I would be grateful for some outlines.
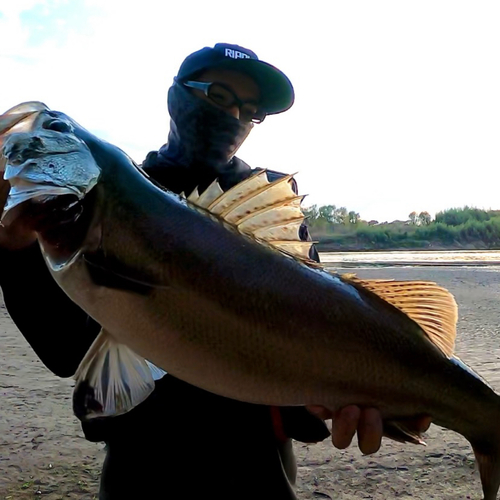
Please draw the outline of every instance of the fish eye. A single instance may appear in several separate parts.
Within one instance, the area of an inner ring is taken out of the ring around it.
[[[59,119],[52,119],[43,123],[43,128],[49,130],[65,133],[71,132],[72,129],[70,125],[64,121],[63,121]]]

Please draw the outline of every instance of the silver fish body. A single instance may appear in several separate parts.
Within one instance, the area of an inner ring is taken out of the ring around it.
[[[184,198],[166,191],[153,183],[121,150],[95,137],[61,112],[38,110],[27,135],[47,137],[45,149],[32,151],[28,138],[15,132],[5,137],[3,149],[13,193],[7,217],[13,212],[12,224],[23,215],[24,207],[34,204],[43,216],[46,197],[43,189],[36,195],[36,184],[68,188],[60,206],[62,225],[52,216],[50,224],[40,224],[38,240],[52,275],[69,297],[100,323],[109,336],[162,369],[187,382],[223,396],[254,403],[273,405],[322,405],[334,410],[349,404],[379,407],[386,423],[402,422],[418,415],[431,414],[434,423],[462,434],[471,442],[478,460],[485,500],[495,500],[500,483],[500,398],[481,378],[435,345],[417,322],[359,282],[331,274],[280,253],[190,205]],[[68,136],[71,152],[61,155],[53,182],[47,168],[50,155],[61,135]]]

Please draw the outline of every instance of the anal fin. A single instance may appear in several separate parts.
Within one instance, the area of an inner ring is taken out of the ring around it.
[[[423,439],[420,430],[412,426],[410,421],[406,422],[403,420],[392,420],[388,421],[384,421],[384,436],[395,441],[403,443],[409,443],[426,446],[426,443]]]

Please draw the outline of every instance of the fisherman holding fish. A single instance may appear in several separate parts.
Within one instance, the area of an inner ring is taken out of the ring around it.
[[[158,370],[153,393],[140,405],[123,415],[87,420],[76,393],[74,409],[82,424],[86,439],[105,442],[107,451],[101,479],[100,499],[147,498],[198,498],[205,497],[250,499],[265,498],[278,500],[293,499],[296,468],[291,439],[306,442],[319,442],[330,436],[324,420],[333,419],[332,440],[336,448],[345,449],[357,432],[360,450],[367,455],[379,449],[383,432],[382,419],[378,409],[348,406],[334,413],[322,407],[270,407],[239,402],[209,393]],[[168,142],[158,150],[148,154],[141,167],[153,180],[175,193],[191,193],[195,188],[206,189],[216,178],[224,191],[247,178],[256,171],[234,155],[254,126],[269,116],[289,110],[294,101],[294,90],[288,78],[276,68],[258,59],[255,53],[239,46],[222,43],[196,51],[185,59],[168,93],[168,108],[171,120]],[[18,225],[8,228],[0,227],[0,282],[9,314],[41,360],[55,374],[62,377],[72,377],[100,330],[100,326],[67,297],[49,274],[34,234]],[[3,179],[0,183],[0,207],[5,201],[10,186]],[[430,425],[427,418],[413,423],[417,433]],[[270,181],[285,177],[280,172],[266,171]],[[306,225],[301,226],[301,239],[310,240]],[[320,260],[316,251],[312,246],[310,258]]]

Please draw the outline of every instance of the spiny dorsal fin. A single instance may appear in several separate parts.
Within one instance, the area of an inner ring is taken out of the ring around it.
[[[216,179],[202,194],[196,189],[187,197],[187,201],[197,209],[205,209],[209,215],[217,217],[223,223],[265,245],[274,248],[282,253],[317,268],[317,263],[309,259],[309,252],[313,242],[301,241],[299,229],[305,218],[301,208],[301,203],[305,196],[295,194],[291,183],[292,175],[286,175],[270,183],[265,170],[261,170],[225,192],[221,188]]]
[[[224,193],[217,180],[214,180],[204,192],[200,194],[198,188],[195,188],[191,194],[187,198],[191,203],[196,205],[201,208],[208,209],[212,203],[223,195]],[[181,193],[181,197],[185,197],[184,193]]]
[[[293,190],[289,182],[292,178],[291,174],[281,178],[276,181],[263,186],[256,190],[248,194],[226,209],[220,214],[226,221],[235,223],[244,217],[252,214],[260,210],[274,206],[279,203],[285,202],[291,199],[296,198],[296,194]]]
[[[308,241],[292,241],[276,240],[272,240],[267,242],[275,248],[286,253],[302,260],[309,260],[310,249],[314,242]]]
[[[230,207],[234,206],[239,203],[240,200],[247,197],[249,193],[253,192],[270,183],[268,182],[265,169],[249,177],[243,181],[237,184],[225,192],[218,198],[211,203],[207,208],[212,214],[220,215]]]
[[[449,291],[433,282],[421,281],[405,281],[366,279],[359,279],[350,274],[341,276],[347,281],[354,282],[371,291],[403,312],[420,325],[429,338],[443,353],[449,357],[453,355],[456,333],[456,325],[458,318],[457,305],[453,296]]]
[[[250,214],[246,215],[234,223],[238,227],[239,231],[248,234],[252,234],[258,229],[267,227],[281,223],[289,223],[300,218],[304,221],[304,215],[301,208],[300,203],[303,197],[301,196],[295,196],[294,198],[277,203],[271,207],[267,207]]]
[[[199,206],[204,208],[208,208],[215,200],[222,196],[224,192],[217,181],[214,181],[200,196],[198,202]]]
[[[187,197],[187,200],[193,204],[198,205],[199,195],[198,190],[196,187],[191,194]]]
[[[277,222],[279,223],[270,223],[269,225],[255,228],[253,233],[256,238],[264,239],[268,241],[282,240],[291,241],[289,240],[295,241],[300,240],[300,236],[299,232],[303,222],[303,217],[297,217],[299,218]]]

